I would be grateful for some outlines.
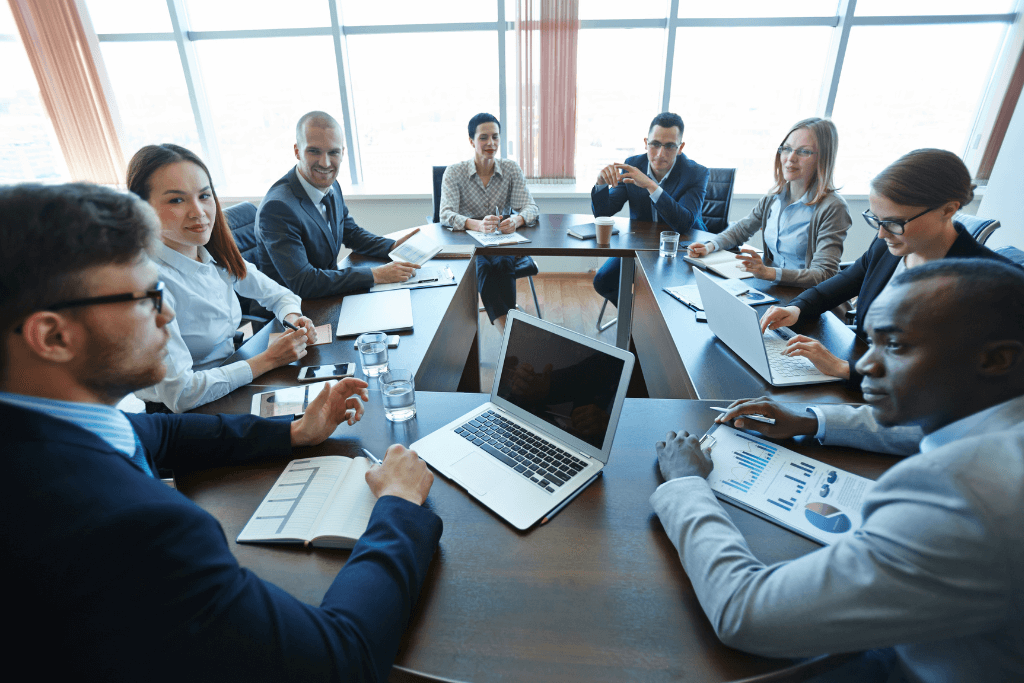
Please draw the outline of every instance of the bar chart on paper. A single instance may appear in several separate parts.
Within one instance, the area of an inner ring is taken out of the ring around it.
[[[712,489],[720,496],[825,545],[858,527],[861,521],[860,509],[863,498],[873,481],[832,467],[772,443],[724,425],[718,425],[705,436],[703,447],[710,452],[715,467],[707,479]]]

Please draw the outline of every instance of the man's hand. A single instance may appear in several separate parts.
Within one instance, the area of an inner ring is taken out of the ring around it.
[[[346,378],[336,382],[333,386],[327,385],[309,404],[303,417],[291,423],[291,443],[293,447],[319,444],[331,436],[340,423],[344,421],[350,426],[361,419],[364,409],[361,402],[368,402],[367,383],[358,379]]]
[[[391,250],[391,252],[420,231],[420,228],[415,228],[410,232],[395,241],[395,243]]]
[[[634,184],[652,193],[658,188],[658,184],[653,181],[647,174],[641,171],[636,167],[625,164],[617,163],[612,165],[620,171],[619,180],[624,183],[630,184]]]
[[[789,356],[801,356],[806,358],[821,372],[830,376],[850,379],[850,366],[849,362],[841,359],[833,354],[819,341],[803,335],[797,335],[789,340],[783,354]]]
[[[814,414],[805,410],[795,410],[766,397],[751,399],[743,399],[733,402],[725,412],[716,417],[715,422],[724,423],[735,420],[733,424],[736,428],[756,431],[768,437],[779,439],[805,435],[814,435],[818,429],[818,421]],[[744,420],[741,415],[754,414],[775,419],[775,424],[768,424],[752,420]]]
[[[742,270],[752,274],[759,279],[770,280],[774,280],[776,276],[775,269],[764,265],[761,256],[754,250],[748,247],[743,247],[740,254],[736,255],[736,259],[740,261]]]
[[[305,331],[308,346],[316,343],[317,337],[313,321],[307,317],[295,313],[291,313],[285,316],[285,320]]]
[[[689,476],[697,476],[706,479],[714,467],[710,456],[701,451],[698,437],[692,435],[685,431],[680,434],[673,432],[668,432],[666,440],[655,444],[659,465],[662,476],[666,481]]]
[[[425,500],[433,482],[433,476],[423,461],[419,459],[415,451],[409,450],[398,443],[387,449],[382,465],[376,466],[366,472],[365,478],[373,494],[378,498],[387,495],[397,496],[420,506]]]
[[[596,185],[604,184],[613,187],[617,187],[620,175],[616,164],[609,164],[600,171],[597,180]]]
[[[395,261],[388,264],[376,267],[371,270],[375,284],[383,284],[403,282],[411,278],[420,266],[415,264],[399,261]]]

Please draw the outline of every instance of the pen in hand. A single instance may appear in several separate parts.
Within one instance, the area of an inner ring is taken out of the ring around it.
[[[282,324],[287,328],[293,331],[297,331],[300,329],[288,320],[282,320]]]
[[[777,421],[773,418],[769,418],[758,414],[746,414],[739,416],[735,419],[749,419],[753,421],[774,425]],[[728,409],[716,406],[710,406],[709,409],[722,413],[726,413]]]
[[[383,465],[382,461],[371,453],[371,452],[364,448],[361,449],[371,461],[377,465]]]

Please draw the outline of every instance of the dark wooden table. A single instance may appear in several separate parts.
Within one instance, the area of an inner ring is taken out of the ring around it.
[[[449,259],[442,262],[456,275],[459,285],[411,290],[414,325],[413,331],[398,333],[401,338],[398,349],[389,349],[389,365],[393,366],[414,371],[417,389],[436,391],[479,391],[479,363],[476,340],[478,324],[476,310],[477,295],[476,272],[470,259]],[[332,344],[308,347],[308,355],[295,363],[277,368],[255,379],[257,383],[290,386],[297,385],[298,367],[349,362],[359,363],[359,353],[353,348],[354,337],[333,340]],[[343,295],[316,299],[305,299],[302,303],[303,312],[317,325],[330,324],[333,333],[337,328]],[[270,333],[283,331],[281,324],[273,321],[247,341],[224,364],[249,358],[266,350]],[[353,254],[342,265],[376,265],[378,261]]]
[[[638,252],[634,294],[633,339],[650,396],[656,398],[736,399],[767,395],[782,401],[832,403],[863,403],[861,394],[842,383],[821,384],[782,388],[772,386],[713,334],[706,323],[698,323],[692,311],[662,290],[666,287],[695,284],[692,267],[681,258],[661,259],[656,252]],[[792,329],[817,339],[838,356],[847,357],[857,343],[862,351],[864,343],[856,341],[854,333],[833,314],[829,312],[819,318],[799,321]],[[799,288],[774,285],[767,280],[750,279],[745,281],[750,286],[771,294],[784,304],[804,290]],[[769,305],[754,306],[761,316]]]
[[[653,444],[669,428],[704,432],[715,415],[707,406],[724,402],[627,399],[606,473],[547,525],[519,533],[438,475],[426,504],[444,519],[445,530],[395,663],[401,668],[462,681],[680,681],[726,681],[791,667],[795,662],[751,656],[725,647],[717,639],[647,498],[661,482],[656,470]],[[287,459],[240,467],[216,469],[179,477],[178,489],[220,520],[239,563],[306,602],[317,605],[348,556],[347,551],[233,544],[235,538],[287,463]],[[397,425],[385,422],[378,393],[372,392],[365,419],[353,428],[341,427],[334,438],[315,448],[296,450],[294,457],[330,454],[355,455],[361,445],[380,455],[391,442],[408,444],[486,400],[485,395],[417,392],[418,417]],[[817,545],[740,509],[724,505],[758,557],[769,563],[797,557],[815,549]],[[813,441],[786,444],[810,456],[874,479],[892,464],[893,458],[845,449],[820,447]],[[250,385],[221,400],[221,410],[247,412],[251,394],[267,388]]]

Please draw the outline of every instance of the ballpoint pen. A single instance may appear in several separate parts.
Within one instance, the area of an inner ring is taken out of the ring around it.
[[[383,465],[383,462],[366,449],[364,448],[361,449],[372,462],[378,465]]]
[[[735,419],[750,419],[750,420],[773,425],[777,422],[775,419],[756,414],[746,414],[737,416]],[[726,413],[728,409],[716,406],[710,406],[709,409],[722,413]]]
[[[287,328],[293,331],[298,331],[299,328],[289,321],[287,320],[282,320],[282,324]]]

